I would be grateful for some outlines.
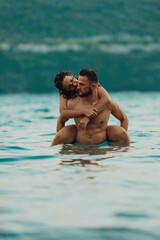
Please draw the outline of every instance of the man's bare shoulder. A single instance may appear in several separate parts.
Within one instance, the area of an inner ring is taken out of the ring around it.
[[[109,103],[108,107],[111,111],[112,113],[117,111],[119,109],[119,105],[118,104],[115,100],[111,99],[110,101],[110,105]]]

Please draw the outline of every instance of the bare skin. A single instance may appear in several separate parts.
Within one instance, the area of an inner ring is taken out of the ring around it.
[[[75,141],[77,130],[76,125],[72,125],[66,126],[65,125],[69,118],[80,117],[81,117],[81,121],[79,123],[79,128],[81,129],[85,129],[90,120],[96,117],[100,111],[101,111],[106,108],[106,106],[110,103],[110,99],[108,94],[105,90],[105,89],[100,86],[99,85],[98,90],[99,102],[95,105],[91,107],[91,106],[84,108],[84,106],[80,108],[76,109],[68,109],[67,104],[68,106],[68,101],[72,101],[73,100],[68,100],[63,97],[63,95],[60,95],[60,103],[59,110],[61,115],[60,116],[57,122],[57,132],[58,132],[56,136],[53,140],[51,146],[61,144],[73,143]]]
[[[128,120],[126,116],[115,101],[110,100],[109,96],[105,90],[101,87],[96,87],[98,86],[92,83],[92,95],[88,97],[82,98],[78,97],[74,99],[67,100],[61,97],[60,98],[60,110],[61,116],[58,120],[57,129],[59,131],[52,143],[52,146],[63,143],[72,143],[75,141],[84,144],[95,144],[100,143],[106,140],[112,141],[124,144],[129,144],[130,140],[126,131],[128,128]],[[87,92],[89,88],[88,81],[86,81],[85,77],[79,77],[78,85],[79,93],[80,94]],[[116,118],[120,120],[122,126],[107,126],[110,114],[113,114]],[[72,125],[64,127],[66,122],[69,117],[75,117],[75,121],[76,125]],[[104,97],[105,93],[107,96]]]
[[[89,120],[95,118],[97,115],[99,113],[107,107],[107,106],[110,102],[110,98],[108,94],[104,88],[99,85],[98,89],[98,93],[99,101],[94,107],[84,108],[85,107],[81,108],[72,110],[68,110],[67,108],[67,104],[68,100],[63,97],[65,96],[61,95],[60,96],[60,102],[59,106],[60,116],[57,122],[57,132],[58,132],[65,126],[65,122],[68,121],[69,118],[79,117],[80,116],[87,117],[89,123]],[[78,83],[73,77],[74,76],[66,76],[63,81],[63,88],[68,91],[77,89]],[[85,122],[87,121],[85,118]]]

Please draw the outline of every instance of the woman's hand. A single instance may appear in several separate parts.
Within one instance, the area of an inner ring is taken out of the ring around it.
[[[96,109],[89,108],[85,108],[84,111],[84,115],[90,119],[94,119],[97,115],[98,114]]]
[[[85,130],[90,119],[88,117],[84,117],[79,121],[78,126],[78,128],[82,130]]]

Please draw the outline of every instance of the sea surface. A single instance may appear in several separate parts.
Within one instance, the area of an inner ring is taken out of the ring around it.
[[[82,4],[77,4],[77,0],[53,0],[38,0],[24,1],[16,0],[12,1],[8,0],[0,0],[0,7],[0,92],[4,94],[7,93],[50,93],[56,90],[53,81],[55,75],[61,71],[70,71],[78,76],[80,71],[85,68],[95,69],[103,87],[112,92],[123,91],[160,91],[160,10],[160,0],[97,0],[88,0],[82,1]]]
[[[22,94],[0,95],[0,240],[57,240],[62,239],[66,240],[85,239],[100,240],[104,239],[111,240],[147,240],[160,239],[160,113],[160,92],[145,93],[137,92],[122,92],[114,93],[110,92],[110,96],[117,101],[129,118],[129,133],[131,140],[131,146],[126,147],[118,146],[104,146],[94,145],[86,146],[62,145],[49,147],[56,132],[56,122],[59,115],[59,99],[58,94]],[[112,116],[108,124],[120,124]],[[70,120],[69,124],[74,121]]]

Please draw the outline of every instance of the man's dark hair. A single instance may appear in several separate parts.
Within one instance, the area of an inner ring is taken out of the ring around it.
[[[64,97],[64,98],[68,99],[75,98],[77,94],[77,92],[73,90],[72,91],[68,91],[66,90],[62,87],[63,81],[66,76],[72,76],[76,78],[76,76],[72,73],[70,71],[66,71],[66,72],[63,71],[55,75],[54,81],[55,87],[59,89],[60,95],[61,93]]]
[[[84,69],[82,70],[81,70],[79,74],[81,76],[85,76],[89,78],[87,79],[91,82],[89,83],[98,83],[99,79],[98,81],[98,77],[95,70],[91,69]]]

